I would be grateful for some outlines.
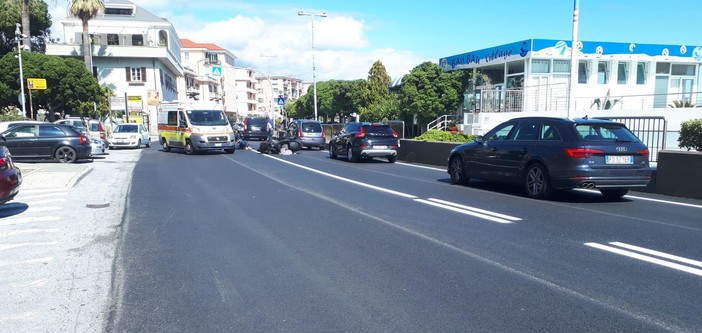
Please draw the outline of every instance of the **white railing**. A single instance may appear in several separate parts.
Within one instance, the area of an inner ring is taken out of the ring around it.
[[[447,130],[450,124],[454,123],[454,125],[458,117],[457,115],[442,115],[427,125],[427,130],[437,129],[438,130],[443,130],[443,131]]]

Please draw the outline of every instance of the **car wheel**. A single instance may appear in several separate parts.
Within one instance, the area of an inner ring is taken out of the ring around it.
[[[170,148],[166,140],[164,138],[162,142],[162,147],[165,152],[170,152],[171,149]]]
[[[536,163],[529,166],[525,175],[525,189],[528,196],[537,199],[545,199],[551,196],[553,192],[547,171],[543,165],[539,163]]]
[[[351,146],[349,145],[347,148],[347,157],[348,161],[353,162],[357,162],[359,158],[354,154]]]
[[[395,155],[391,155],[393,156],[388,156],[388,158],[387,158],[389,163],[395,163],[397,159],[397,156]]]
[[[336,159],[337,157],[337,155],[333,147],[333,143],[330,143],[329,150],[329,155],[331,159]]]
[[[194,148],[190,140],[187,140],[186,142],[185,149],[185,153],[188,155],[193,155],[195,152]]]
[[[468,183],[469,179],[465,173],[465,167],[463,162],[459,156],[455,156],[450,159],[448,172],[450,176],[451,182],[453,184],[460,185],[464,185]]]
[[[301,150],[302,147],[300,143],[296,141],[290,141],[288,145],[288,148],[293,152],[295,152]]]
[[[137,149],[141,148],[142,144],[141,139],[139,139],[136,145],[135,149]]]
[[[77,154],[75,149],[69,146],[62,146],[57,149],[55,153],[55,158],[58,162],[65,163],[75,163],[77,160]]]
[[[621,198],[628,193],[629,189],[601,189],[600,191],[605,198],[609,200],[616,200]]]
[[[150,138],[149,138],[146,144],[146,148],[149,148],[150,146]]]
[[[323,145],[318,147],[319,151],[323,151],[325,148]]]

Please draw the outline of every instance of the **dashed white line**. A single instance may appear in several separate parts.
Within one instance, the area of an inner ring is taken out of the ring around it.
[[[479,213],[472,211],[456,207],[453,205],[448,205],[422,199],[414,199],[414,201],[433,206],[449,210],[463,214],[472,216],[488,220],[499,223],[507,224],[514,223],[508,220],[484,214]]]
[[[490,211],[469,206],[434,198],[430,198],[429,200],[435,202],[463,209],[497,217],[508,220],[513,221],[518,221],[522,219],[520,218],[511,216]]]
[[[27,223],[38,222],[56,221],[62,218],[55,216],[41,216],[39,217],[16,218],[6,219],[0,220],[0,226],[14,225]]]
[[[688,266],[645,255],[635,252],[615,247],[597,243],[590,242],[584,244],[587,246],[636,259],[662,266],[693,274],[698,276],[702,276],[702,270]],[[685,261],[698,262],[694,260],[671,255],[656,251],[628,245],[629,244],[625,244],[624,248],[635,249],[641,252],[667,258],[678,258],[673,260],[683,261],[679,259],[684,259]],[[624,243],[614,242],[609,242],[610,245],[620,246]]]
[[[18,248],[22,247],[33,246],[33,247],[40,246],[50,246],[55,245],[57,244],[56,240],[51,242],[36,242],[20,243],[0,244],[0,250],[5,250]]]
[[[30,234],[47,233],[54,233],[58,232],[58,229],[56,228],[40,229],[37,228],[33,229],[27,229],[12,231],[4,232],[0,233],[0,238],[13,236]]]

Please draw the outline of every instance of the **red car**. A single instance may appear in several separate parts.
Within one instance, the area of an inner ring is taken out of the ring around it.
[[[12,160],[10,152],[5,146],[0,146],[0,205],[4,204],[8,201],[12,200],[18,194],[22,179],[21,170],[15,166]]]

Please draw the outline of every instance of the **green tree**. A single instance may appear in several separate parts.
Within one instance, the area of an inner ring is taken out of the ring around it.
[[[403,120],[411,122],[416,113],[418,123],[423,126],[444,114],[455,114],[462,99],[469,77],[467,73],[463,71],[444,72],[439,65],[431,62],[424,62],[416,67],[408,74],[404,76],[402,86],[399,93],[400,106]]]
[[[44,31],[52,25],[51,17],[48,11],[48,6],[46,2],[41,0],[22,0],[21,4],[16,0],[0,0],[0,7],[4,9],[0,13],[0,31],[8,38],[14,38],[15,34],[16,24],[21,22],[22,26],[22,33],[27,35],[39,36]],[[25,13],[25,5],[28,6]],[[27,13],[27,17],[23,16]]]
[[[24,78],[44,78],[47,83],[47,90],[32,90],[32,102],[34,110],[42,108],[48,111],[51,120],[54,112],[76,114],[80,111],[81,103],[89,103],[92,108],[93,102],[103,105],[107,103],[104,90],[90,72],[86,70],[82,63],[76,59],[45,55],[40,53],[23,53],[24,73]],[[0,105],[20,107],[17,98],[20,90],[18,60],[15,56],[16,52],[11,52],[0,58]]]
[[[385,66],[379,61],[375,61],[368,73],[367,83],[363,87],[363,106],[365,107],[383,102],[389,95],[389,86],[391,78],[387,73]]]
[[[70,14],[79,18],[82,22],[82,31],[83,29],[82,37],[83,45],[84,63],[88,71],[92,72],[91,63],[91,49],[88,25],[88,21],[96,16],[100,12],[104,10],[104,2],[101,0],[72,0],[69,10]]]
[[[361,120],[364,121],[375,122],[400,119],[400,104],[398,94],[390,94],[384,99],[374,104],[364,108],[361,111]]]

